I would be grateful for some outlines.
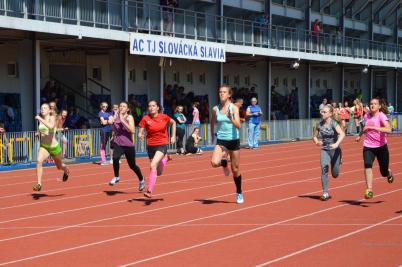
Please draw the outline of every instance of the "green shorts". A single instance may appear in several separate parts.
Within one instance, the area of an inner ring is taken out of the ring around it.
[[[57,144],[53,146],[48,145],[40,144],[40,148],[41,147],[47,150],[51,156],[56,156],[60,154],[61,154],[62,150],[60,145],[58,144]]]

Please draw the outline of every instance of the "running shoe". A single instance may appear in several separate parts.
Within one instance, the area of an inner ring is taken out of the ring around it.
[[[106,161],[100,163],[101,166],[106,166],[110,164]]]
[[[33,190],[35,191],[39,191],[37,192],[41,191],[42,187],[41,184],[36,184],[33,186]]]
[[[110,186],[112,186],[119,182],[120,180],[120,178],[118,177],[113,177],[111,181],[109,183]]]
[[[330,194],[329,196],[328,192],[324,192],[322,196],[319,198],[323,201],[326,201],[330,199]]]
[[[366,199],[372,199],[373,197],[374,196],[372,191],[368,189],[366,189],[364,196]]]
[[[389,184],[393,183],[394,179],[394,178],[391,172],[389,172],[389,176],[387,176],[387,180]]]
[[[152,198],[152,193],[149,191],[148,191],[144,193],[144,196],[148,198]]]
[[[113,165],[113,159],[112,159],[109,161],[111,165],[112,163]],[[109,165],[106,161],[104,165]],[[120,159],[119,162],[120,165],[122,163]],[[101,165],[103,165],[102,162]]]
[[[244,202],[243,194],[241,193],[237,193],[236,196],[236,203],[239,204],[245,203]]]
[[[144,190],[145,186],[145,180],[143,177],[143,181],[142,179],[139,183],[139,191],[142,192]]]
[[[66,182],[68,179],[70,174],[69,169],[66,169],[66,170],[63,175],[62,180],[64,182]]]

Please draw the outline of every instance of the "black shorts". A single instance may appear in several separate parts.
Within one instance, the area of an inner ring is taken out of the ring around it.
[[[235,151],[240,150],[240,141],[239,139],[233,140],[223,140],[217,139],[217,141],[216,145],[218,145],[226,149],[227,150],[231,151]]]
[[[156,152],[159,151],[163,153],[165,156],[167,153],[167,145],[161,145],[159,146],[147,146],[147,152],[149,159],[151,159],[152,160],[155,155]]]
[[[385,177],[389,175],[388,169],[389,167],[389,154],[388,147],[389,146],[385,145],[384,146],[376,148],[363,147],[363,152],[364,166],[367,170],[367,168],[372,168],[375,159],[376,157],[379,164],[381,174],[384,178]]]

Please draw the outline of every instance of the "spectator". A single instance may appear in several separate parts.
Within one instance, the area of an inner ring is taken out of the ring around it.
[[[194,102],[192,106],[193,108],[193,113],[192,111],[193,116],[193,120],[192,123],[195,128],[199,128],[200,124],[200,119],[198,107],[199,107],[199,102],[195,101],[197,102]]]
[[[388,110],[389,114],[393,115],[394,111],[395,111],[393,106],[391,102],[390,102],[387,108],[388,108]]]
[[[177,154],[184,154],[183,141],[183,140],[185,133],[185,123],[187,119],[183,113],[183,106],[178,105],[176,108],[174,116],[174,120],[176,121],[176,126],[177,146]]]
[[[60,113],[56,118],[56,130],[61,134],[61,138],[63,145],[63,157],[66,158],[67,158],[67,149],[68,139],[66,138],[65,131],[69,130],[68,129],[65,125],[65,123],[67,119],[68,114],[67,110],[62,109]]]
[[[8,155],[9,151],[9,145],[10,147],[9,141],[6,135],[6,133],[5,126],[3,122],[0,122],[0,142],[1,140],[0,147],[1,152],[0,154],[3,156],[0,158],[0,162],[7,164],[9,163],[9,159]]]
[[[243,108],[243,106],[244,102],[242,98],[237,98],[234,104],[239,108],[239,109],[240,122],[245,122],[246,120],[246,112]]]
[[[323,98],[322,102],[319,107],[319,111],[320,110],[326,106],[328,102],[328,99],[327,98]]]
[[[258,141],[259,133],[261,122],[261,117],[263,113],[262,114],[261,108],[257,104],[257,100],[254,96],[251,100],[251,104],[247,109],[246,113],[249,118],[248,137],[248,145],[250,149],[257,149],[258,147]]]
[[[192,134],[187,138],[186,143],[186,154],[189,155],[194,154],[198,154],[198,155],[202,154],[202,150],[198,147],[198,143],[203,139],[199,136],[199,128],[194,128]]]

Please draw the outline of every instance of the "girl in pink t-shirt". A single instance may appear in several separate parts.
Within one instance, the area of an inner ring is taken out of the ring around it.
[[[362,134],[364,134],[363,151],[363,155],[367,188],[365,192],[365,198],[369,199],[373,198],[372,183],[373,181],[372,166],[376,157],[380,167],[381,175],[387,178],[388,183],[393,183],[394,178],[390,169],[389,168],[389,153],[387,144],[386,133],[391,133],[391,129],[389,121],[386,115],[388,112],[385,102],[377,98],[373,98],[370,102],[370,112],[366,113],[364,117],[365,125],[361,134],[355,140],[359,141]]]

